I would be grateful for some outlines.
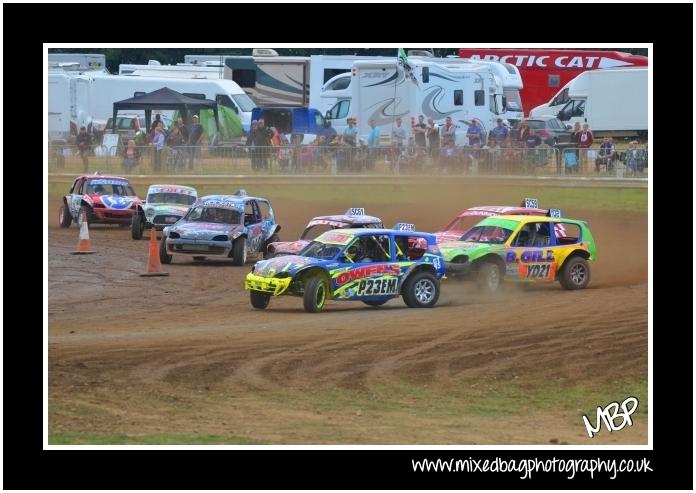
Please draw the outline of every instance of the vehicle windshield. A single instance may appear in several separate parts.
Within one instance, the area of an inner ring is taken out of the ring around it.
[[[512,233],[512,230],[496,226],[475,226],[464,234],[460,239],[460,241],[474,242],[498,244],[505,243]]]
[[[154,203],[172,204],[183,205],[191,205],[195,202],[196,198],[195,196],[186,194],[176,193],[166,192],[168,193],[152,193],[147,196],[147,202],[151,204]]]
[[[102,180],[93,180],[86,186],[86,194],[108,195],[129,196],[134,196],[136,195],[132,187],[126,182],[121,182]]]
[[[523,111],[523,108],[519,90],[515,88],[504,88],[504,94],[506,98],[508,111]]]
[[[240,211],[224,208],[217,208],[198,206],[189,210],[183,220],[191,222],[204,222],[224,224],[240,224],[241,220],[241,215]]]
[[[482,220],[482,216],[464,216],[458,218],[445,228],[444,232],[450,231],[461,232],[465,232]]]
[[[335,258],[340,251],[342,247],[335,244],[329,244],[316,241],[313,241],[300,251],[298,255],[303,256],[324,260],[330,260]]]
[[[238,94],[230,96],[240,108],[242,112],[249,112],[253,110],[257,106],[249,96],[245,94]]]

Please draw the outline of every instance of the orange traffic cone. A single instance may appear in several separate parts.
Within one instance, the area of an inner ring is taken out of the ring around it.
[[[91,250],[91,243],[89,237],[87,217],[86,212],[82,212],[82,220],[80,228],[79,239],[78,246],[76,251],[70,252],[73,254],[91,254],[96,252]]]
[[[146,272],[140,274],[140,276],[148,277],[159,276],[167,276],[170,274],[163,271],[159,255],[159,250],[157,238],[156,228],[152,227],[147,268]]]

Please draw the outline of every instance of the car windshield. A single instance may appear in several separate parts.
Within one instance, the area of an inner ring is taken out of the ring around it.
[[[496,226],[475,226],[464,234],[460,239],[460,241],[474,242],[498,244],[505,243],[512,233],[512,230]]]
[[[329,244],[316,241],[313,241],[300,251],[298,255],[319,259],[326,260],[334,259],[341,249],[341,246],[333,244]]]
[[[190,209],[183,221],[196,222],[205,222],[225,224],[239,224],[241,221],[241,215],[240,211],[224,208],[216,208],[200,206]]]
[[[195,202],[196,198],[191,195],[179,193],[174,193],[169,192],[165,193],[152,193],[148,195],[147,200],[148,203],[159,203],[170,204],[187,205],[191,205]]]
[[[527,120],[526,122],[529,127],[529,128],[536,129],[542,129],[546,128],[546,125],[544,121],[536,120]]]
[[[470,228],[482,220],[482,216],[464,216],[458,218],[452,223],[446,227],[445,232],[448,231],[462,232],[466,231]]]
[[[117,182],[113,181],[109,182],[105,180],[96,180],[89,183],[86,188],[86,194],[108,195],[131,196],[135,196],[136,194],[130,185],[126,182]]]

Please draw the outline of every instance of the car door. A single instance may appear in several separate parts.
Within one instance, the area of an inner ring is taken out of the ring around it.
[[[353,239],[347,246],[344,252],[348,251],[354,246],[360,245],[357,249],[358,254],[350,259],[344,253],[339,259],[340,274],[334,278],[334,297],[339,299],[376,300],[397,295],[399,287],[400,268],[394,256],[393,242],[388,234],[381,234],[372,236],[362,235]]]
[[[264,240],[263,232],[258,205],[255,200],[247,200],[245,203],[244,223],[247,231],[247,248],[249,253],[255,253],[260,251]]]
[[[554,281],[557,268],[555,236],[551,231],[552,223],[545,221],[526,223],[513,235],[509,243],[509,247],[505,248],[506,278],[511,280],[534,281]]]
[[[274,214],[271,206],[269,202],[265,200],[258,200],[257,203],[259,210],[260,218],[264,241],[270,238],[270,237],[275,231],[275,223]]]
[[[83,196],[86,179],[80,177],[75,183],[71,191],[69,199],[69,206],[70,212],[73,218],[77,220]]]

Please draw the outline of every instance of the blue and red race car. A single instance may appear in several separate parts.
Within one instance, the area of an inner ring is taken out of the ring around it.
[[[63,203],[59,212],[59,222],[61,227],[68,228],[73,221],[80,225],[84,213],[89,224],[95,223],[129,225],[138,205],[142,202],[125,177],[96,174],[78,176],[73,182],[68,195],[63,197]]]

